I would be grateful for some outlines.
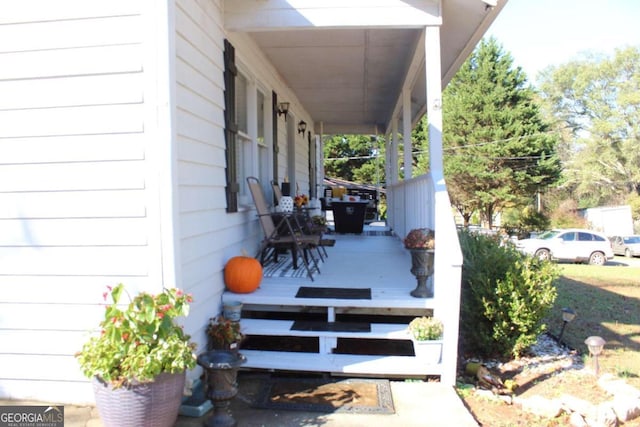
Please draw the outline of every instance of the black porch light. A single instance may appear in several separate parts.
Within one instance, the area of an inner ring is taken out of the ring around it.
[[[561,330],[557,340],[559,344],[560,343],[567,323],[571,322],[576,316],[577,315],[575,311],[570,308],[565,307],[561,309],[562,313],[562,318],[563,322]]]
[[[298,126],[297,129],[299,134],[303,134],[303,137],[307,127],[307,125],[305,121],[302,120],[298,122]]]
[[[598,357],[601,353],[606,343],[604,339],[598,336],[589,336],[585,341],[585,343],[588,347],[590,353],[594,359],[594,367],[595,375],[598,376],[599,374],[599,368]]]
[[[280,102],[278,106],[278,116],[283,115],[285,116],[285,122],[288,114],[290,103],[288,102]]]

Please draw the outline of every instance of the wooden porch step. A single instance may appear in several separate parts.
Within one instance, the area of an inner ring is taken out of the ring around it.
[[[269,283],[249,294],[238,294],[227,291],[222,294],[222,302],[239,301],[246,305],[279,306],[304,306],[346,308],[358,307],[384,309],[417,309],[422,310],[435,308],[435,298],[414,298],[409,295],[410,290],[402,287],[376,288],[372,289],[371,299],[349,299],[327,298],[300,298],[296,297],[300,285],[298,281],[290,283]]]
[[[245,335],[286,336],[311,337],[352,338],[386,339],[405,340],[410,340],[407,330],[407,324],[394,324],[372,323],[370,332],[361,331],[349,332],[323,331],[291,330],[295,321],[287,320],[278,320],[256,319],[243,318],[241,321],[242,330]]]
[[[418,377],[442,374],[442,364],[428,364],[418,358],[411,356],[384,356],[366,355],[302,353],[250,350],[241,350],[239,351],[246,357],[247,361],[242,368],[273,370],[320,372],[349,375],[372,376]]]

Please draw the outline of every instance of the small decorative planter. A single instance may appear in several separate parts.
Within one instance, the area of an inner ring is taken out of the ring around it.
[[[227,319],[234,322],[239,322],[241,319],[241,315],[243,303],[239,301],[231,301],[223,303],[223,316]]]
[[[440,363],[441,360],[443,340],[438,340],[420,341],[413,339],[412,342],[413,342],[414,350],[415,355],[427,364],[431,365]]]
[[[293,212],[294,206],[294,201],[292,197],[290,196],[283,196],[280,200],[279,205],[280,211],[283,212],[289,213]]]
[[[207,329],[208,341],[207,350],[228,350],[237,353],[241,343],[245,337],[241,330],[241,323],[237,321],[233,321],[220,315],[219,317],[210,319]]]
[[[424,316],[415,318],[409,323],[408,332],[412,340],[416,357],[428,364],[437,364],[441,362],[443,340],[442,340],[444,328],[442,321],[437,318]]]

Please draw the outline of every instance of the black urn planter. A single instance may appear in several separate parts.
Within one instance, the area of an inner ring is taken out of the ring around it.
[[[434,294],[433,274],[434,270],[434,259],[435,251],[432,249],[410,249],[412,262],[411,273],[417,278],[417,287],[410,293],[413,297],[420,298],[432,298]]]
[[[234,427],[238,424],[233,417],[229,408],[231,401],[238,393],[237,380],[237,372],[239,367],[246,362],[246,358],[241,354],[236,351],[230,350],[211,350],[199,355],[197,360],[199,365],[205,369],[206,377],[206,395],[212,402],[214,413],[204,424],[207,427]]]

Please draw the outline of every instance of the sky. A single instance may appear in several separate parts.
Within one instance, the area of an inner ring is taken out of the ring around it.
[[[486,34],[487,37],[493,35],[514,58],[514,66],[522,66],[530,82],[535,83],[538,72],[551,65],[557,66],[578,58],[581,52],[588,52],[612,56],[616,48],[632,46],[640,47],[640,0],[509,0]]]

